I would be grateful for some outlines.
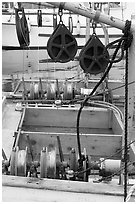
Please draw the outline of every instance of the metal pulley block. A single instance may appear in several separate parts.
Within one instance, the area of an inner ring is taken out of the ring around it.
[[[51,150],[49,152],[47,148],[43,148],[42,152],[41,150],[40,163],[40,177],[43,178],[56,178],[56,148],[54,148]]]
[[[73,60],[76,54],[77,50],[77,44],[76,40],[71,33],[63,23],[61,24],[60,22],[56,28],[53,33],[50,37],[47,44],[47,50],[49,55],[55,62],[59,62],[63,63],[68,62],[71,60]]]
[[[79,59],[81,68],[83,69],[85,73],[96,74],[98,74],[104,72],[108,64],[109,54],[107,50],[100,40],[97,36],[96,34],[93,34],[89,40],[88,40],[86,44],[82,49],[80,53],[80,57]]]
[[[18,40],[21,47],[24,47],[29,46],[30,43],[29,32],[28,24],[26,18],[24,10],[24,8],[19,9],[15,8],[15,15],[16,29]],[[19,12],[20,11],[22,12],[22,16],[20,19]]]
[[[72,83],[68,83],[66,82],[64,86],[64,90],[63,99],[66,100],[70,100],[74,99],[74,88]]]

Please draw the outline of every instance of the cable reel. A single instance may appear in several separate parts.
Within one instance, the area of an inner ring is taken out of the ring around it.
[[[93,25],[93,33],[89,40],[88,40],[86,44],[82,49],[80,53],[80,65],[82,69],[83,69],[85,73],[96,74],[98,74],[104,72],[108,64],[109,54],[106,48],[100,40],[96,34],[95,31],[96,24],[94,22]]]
[[[63,63],[70,62],[68,61],[73,60],[76,54],[77,50],[77,44],[76,40],[71,33],[63,23],[62,18],[62,9],[59,9],[60,22],[59,23],[50,37],[47,43],[47,51],[49,55],[55,62],[59,62]]]
[[[22,47],[26,47],[26,46],[28,47],[30,43],[29,32],[27,20],[25,14],[24,9],[23,7],[19,9],[15,8],[15,15],[16,29],[18,40],[21,48]],[[20,19],[19,12],[20,11],[22,12],[22,16]]]

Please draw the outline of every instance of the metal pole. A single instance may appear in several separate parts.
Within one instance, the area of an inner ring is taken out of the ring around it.
[[[91,12],[90,8],[86,8],[85,6],[80,3],[66,2],[46,2],[53,5],[56,7],[61,7],[66,10],[68,10],[76,14],[78,14],[89,18],[99,22],[102,23],[104,23],[111,26],[119,29],[122,30],[125,28],[125,21],[121,21],[120,19],[115,18],[115,17],[104,14],[97,10],[98,11],[92,10]],[[135,30],[135,26],[133,25],[131,25],[131,31],[133,31]]]

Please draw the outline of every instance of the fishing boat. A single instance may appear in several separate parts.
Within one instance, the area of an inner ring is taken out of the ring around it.
[[[2,70],[3,75],[2,112],[2,179],[3,201],[51,201],[104,202],[109,201],[122,202],[135,201],[135,165],[134,94],[134,67],[135,63],[134,52],[134,19],[133,10],[127,9],[128,3],[111,3],[107,2],[97,3],[41,2],[13,3],[3,3],[2,28]],[[19,192],[20,197],[14,193]],[[9,29],[11,34],[8,38]]]

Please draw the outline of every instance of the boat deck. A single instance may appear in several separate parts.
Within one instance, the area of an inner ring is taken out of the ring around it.
[[[7,157],[9,158],[10,157],[11,149],[13,145],[14,139],[14,135],[15,129],[16,131],[21,117],[21,112],[19,111],[15,111],[16,104],[6,103],[3,108],[2,117],[2,146],[5,152]]]
[[[124,198],[124,188],[122,185],[118,185],[118,179],[114,179],[109,183],[93,183],[93,179],[90,180],[90,182],[67,181],[63,180],[49,179],[42,179],[30,178],[11,176],[4,176],[2,177],[3,187],[3,201],[13,201],[32,201],[36,202],[40,201],[42,202],[46,201],[55,202],[61,201],[68,202],[117,202],[123,202]],[[129,201],[134,202],[134,194]],[[16,189],[18,193],[14,194]],[[7,194],[11,196],[6,197]]]

